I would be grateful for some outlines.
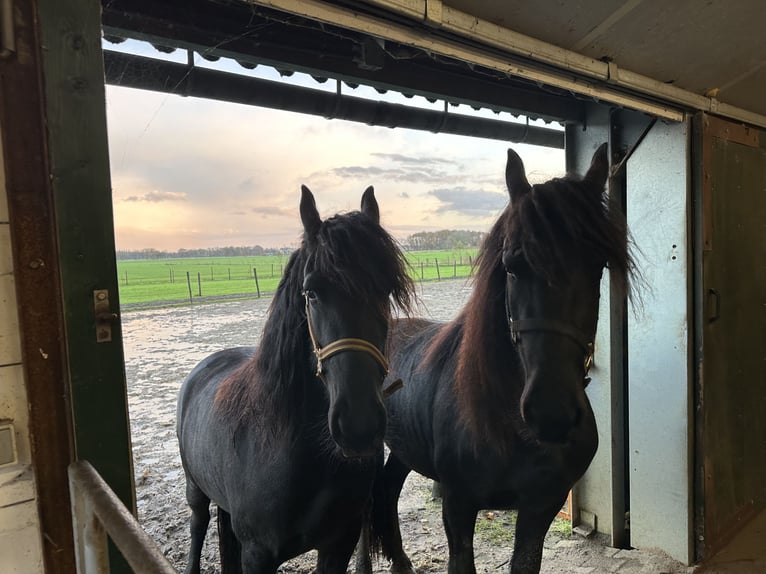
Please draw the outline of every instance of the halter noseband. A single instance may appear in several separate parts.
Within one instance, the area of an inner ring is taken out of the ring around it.
[[[316,376],[324,381],[323,376],[323,361],[339,353],[347,351],[358,351],[365,352],[371,355],[382,368],[385,376],[389,373],[389,368],[388,361],[378,348],[374,345],[366,340],[355,338],[342,338],[332,342],[325,347],[321,347],[317,341],[312,324],[310,312],[308,295],[304,291],[306,317],[307,321],[309,334],[317,362]]]
[[[578,345],[584,352],[584,360],[585,382],[586,386],[590,380],[587,376],[593,364],[594,356],[594,341],[578,328],[568,323],[554,319],[543,319],[535,318],[514,320],[511,313],[508,291],[508,285],[506,282],[506,293],[505,300],[506,316],[508,323],[512,342],[517,345],[521,332],[538,332],[542,331],[555,333],[567,337]]]

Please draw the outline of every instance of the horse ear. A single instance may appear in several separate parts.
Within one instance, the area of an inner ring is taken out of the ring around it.
[[[301,188],[302,195],[300,205],[300,214],[306,238],[313,239],[317,234],[321,225],[321,221],[312,192],[303,184]]]
[[[379,225],[380,222],[380,216],[379,207],[374,195],[374,188],[370,185],[364,192],[361,199],[361,211]]]
[[[508,149],[506,171],[506,183],[510,196],[512,202],[520,198],[529,191],[531,187],[526,177],[523,163],[519,155],[513,149]]]
[[[607,150],[607,143],[603,143],[596,151],[593,156],[591,164],[583,180],[591,184],[600,194],[603,192],[609,173],[609,164]]]

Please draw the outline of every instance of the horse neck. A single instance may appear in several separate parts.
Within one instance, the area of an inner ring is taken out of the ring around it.
[[[517,371],[519,364],[519,358],[510,337],[510,331],[506,315],[505,302],[505,275],[502,269],[495,268],[490,275],[478,281],[470,298],[458,319],[462,326],[462,334],[459,355],[459,369],[463,365],[470,366],[464,375],[474,378],[480,376],[485,379],[488,374],[499,374],[505,380]],[[475,373],[476,368],[481,372]]]
[[[523,386],[519,356],[511,341],[504,303],[504,277],[496,276],[493,283],[478,285],[458,320],[462,327],[462,335],[458,355],[456,378],[456,389],[461,417],[474,436],[494,444],[501,451],[511,447],[521,427],[519,404]]]
[[[326,413],[328,406],[326,395],[321,382],[315,375],[314,365],[311,359],[311,345],[304,314],[300,311],[303,305],[299,296],[287,297],[281,294],[285,299],[281,301],[275,301],[275,308],[286,309],[287,313],[283,316],[271,314],[264,327],[261,343],[255,357],[255,375],[257,379],[254,391],[258,396],[259,409],[264,416],[282,421],[279,426],[285,430],[289,427],[300,425],[303,417],[322,412]]]

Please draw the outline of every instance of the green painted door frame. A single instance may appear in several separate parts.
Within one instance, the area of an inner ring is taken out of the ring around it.
[[[103,59],[101,45],[101,6],[98,0],[37,0],[44,90],[44,113],[47,119],[48,164],[55,212],[72,417],[76,458],[89,461],[131,511],[135,514],[135,498],[123,350],[119,315],[119,304],[106,119]],[[94,304],[96,291],[107,294],[108,302],[97,312]],[[120,560],[112,559],[112,572],[129,571]]]

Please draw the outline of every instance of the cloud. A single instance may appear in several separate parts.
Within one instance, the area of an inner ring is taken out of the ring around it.
[[[454,160],[436,157],[416,156],[408,156],[402,154],[374,152],[370,155],[383,159],[410,165],[410,164],[425,165],[449,165],[454,164]]]
[[[454,174],[442,169],[428,168],[424,166],[401,168],[394,167],[386,168],[375,166],[345,166],[331,169],[328,173],[342,179],[352,178],[357,179],[367,178],[382,181],[413,183],[434,183],[450,181],[454,179]]]
[[[254,213],[259,214],[265,217],[275,216],[280,217],[295,217],[295,210],[290,210],[283,208],[275,206],[257,206],[250,209]]]
[[[152,191],[139,195],[134,195],[124,198],[123,201],[130,202],[145,202],[156,203],[168,201],[186,201],[186,194],[181,192],[172,192]]]
[[[436,189],[429,191],[429,195],[435,197],[441,204],[436,208],[435,213],[442,214],[449,212],[453,212],[463,215],[477,217],[488,217],[494,215],[505,206],[508,200],[507,194],[488,191],[480,189],[474,190],[462,187]]]

